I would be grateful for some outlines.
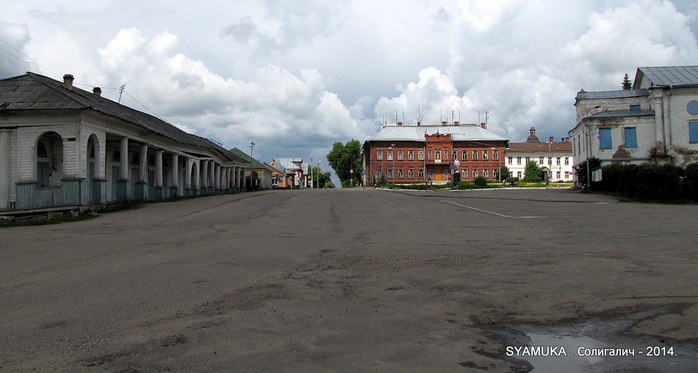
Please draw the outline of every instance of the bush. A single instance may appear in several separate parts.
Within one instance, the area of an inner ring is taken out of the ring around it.
[[[478,188],[486,188],[488,183],[486,178],[482,176],[479,176],[475,178],[473,182],[474,186]]]
[[[460,189],[473,189],[474,187],[473,183],[472,182],[464,181],[460,181],[458,184],[457,188]]]
[[[698,163],[692,163],[687,166],[685,170],[684,187],[684,195],[690,200],[698,202]]]
[[[594,189],[602,191],[617,193],[623,196],[640,200],[656,200],[671,201],[689,197],[686,187],[690,187],[689,178],[683,179],[688,170],[669,164],[662,165],[647,163],[640,165],[625,165],[617,164],[604,166],[602,181],[593,184]],[[698,166],[692,166],[691,170],[695,169],[698,177]]]

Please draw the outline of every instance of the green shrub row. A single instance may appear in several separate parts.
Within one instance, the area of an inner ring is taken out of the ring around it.
[[[685,200],[698,201],[698,163],[693,163],[684,168],[679,166],[668,164],[663,165],[647,163],[639,165],[627,165],[615,164],[602,167],[602,181],[592,183],[592,189],[615,193],[628,198],[640,200],[673,201]]]

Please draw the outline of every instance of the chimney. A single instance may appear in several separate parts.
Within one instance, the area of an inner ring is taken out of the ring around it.
[[[447,126],[447,121],[443,121],[441,122],[442,126]]]
[[[403,122],[397,122],[397,126],[403,126]]]
[[[485,123],[480,123],[481,128],[485,129],[487,128],[487,124]]]
[[[65,74],[63,77],[63,84],[66,89],[72,90],[74,78],[73,75],[69,74]]]
[[[570,138],[568,137],[566,137],[565,140],[565,142],[570,142]]]
[[[93,90],[93,94],[99,97],[101,97],[102,91],[100,87],[94,87]]]
[[[459,126],[459,122],[457,121],[455,121],[454,124],[454,126]]]
[[[552,143],[554,142],[554,137],[551,136],[549,139],[549,142]]]

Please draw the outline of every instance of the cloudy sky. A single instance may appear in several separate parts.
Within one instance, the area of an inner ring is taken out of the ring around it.
[[[522,141],[534,125],[540,138],[563,137],[574,125],[574,97],[579,90],[619,90],[625,72],[633,79],[637,66],[698,65],[698,6],[691,0],[605,0],[474,0],[452,1],[430,0],[348,0],[344,1],[216,0],[191,1],[175,0],[21,0],[0,4],[0,79],[32,71],[60,80],[64,73],[73,73],[80,88],[102,87],[105,97],[118,100],[118,87],[126,85],[120,102],[157,116],[188,131],[249,152],[251,142],[255,142],[254,157],[267,162],[277,156],[321,159],[327,169],[325,156],[334,141],[363,140],[377,132],[383,121],[415,122],[418,108],[427,124],[452,116],[464,123],[476,123],[487,116],[490,129],[514,141]]]

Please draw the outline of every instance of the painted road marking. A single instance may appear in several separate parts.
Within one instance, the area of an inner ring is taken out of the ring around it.
[[[503,214],[492,211],[481,209],[475,207],[464,205],[451,201],[446,200],[442,200],[442,202],[451,204],[457,206],[473,210],[480,212],[498,216],[506,218],[515,219],[535,219],[548,218],[545,216],[520,216],[520,217]]]

